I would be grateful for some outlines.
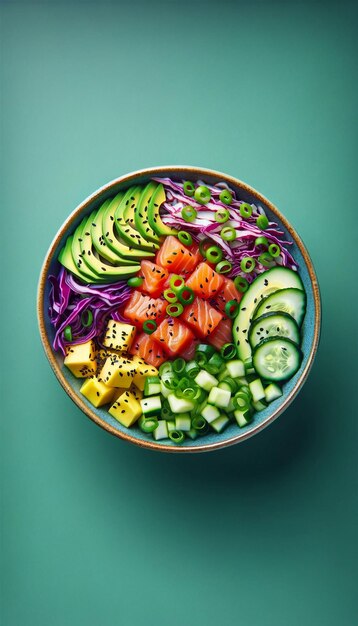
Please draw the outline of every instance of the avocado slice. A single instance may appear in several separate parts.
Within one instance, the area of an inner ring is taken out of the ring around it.
[[[140,269],[140,264],[127,266],[125,265],[115,265],[109,264],[107,260],[100,256],[94,249],[92,244],[91,229],[91,224],[94,223],[94,219],[96,215],[96,210],[93,213],[89,215],[83,227],[80,240],[80,245],[83,259],[92,272],[93,272],[101,279],[105,279],[109,282],[117,281],[123,278],[135,275]]]
[[[72,253],[71,247],[72,247],[73,236],[72,235],[67,238],[65,245],[61,250],[58,256],[58,261],[68,270],[83,281],[87,283],[94,279],[81,271],[81,266],[88,267],[83,263],[82,258],[78,259],[79,266],[76,265],[73,258]]]
[[[83,253],[81,249],[82,236],[82,232],[87,220],[87,217],[82,220],[82,221],[77,227],[73,235],[71,243],[71,251],[73,260],[75,265],[82,275],[86,277],[86,280],[90,282],[94,282],[98,279],[98,275],[90,269],[83,259]]]
[[[115,214],[115,224],[117,232],[119,235],[128,245],[146,250],[153,251],[159,249],[159,241],[157,237],[155,244],[146,235],[142,236],[137,226],[137,214],[141,196],[141,186],[129,188],[118,207]],[[130,219],[133,214],[134,211],[135,224],[135,228],[130,225]]]
[[[93,223],[91,223],[91,231],[92,243],[97,253],[112,264],[119,264],[122,259],[122,257],[110,248],[104,236],[102,229],[103,217],[109,205],[111,204],[112,198],[109,198],[102,204],[95,215]],[[128,263],[124,263],[129,265],[132,262],[128,261]]]
[[[146,258],[153,257],[155,253],[142,249],[137,249],[124,243],[117,232],[117,230],[114,226],[115,216],[116,211],[124,196],[124,192],[120,192],[114,197],[104,213],[102,219],[102,234],[109,248],[110,248],[122,258],[122,263],[136,262]]]
[[[164,224],[160,216],[160,206],[165,202],[166,198],[165,191],[163,185],[159,184],[156,188],[150,200],[148,208],[148,218],[149,224],[158,236],[177,235],[177,230],[168,226]]]
[[[141,194],[140,200],[136,211],[134,216],[137,230],[142,233],[145,238],[158,244],[159,238],[156,232],[151,226],[149,222],[148,215],[148,210],[149,204],[155,191],[157,187],[157,183],[151,181],[146,185]]]

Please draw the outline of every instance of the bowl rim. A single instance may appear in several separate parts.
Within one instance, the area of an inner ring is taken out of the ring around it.
[[[237,178],[212,169],[193,166],[170,165],[145,168],[133,171],[110,181],[98,189],[79,204],[64,222],[55,236],[46,254],[40,273],[37,295],[37,316],[41,340],[45,353],[56,376],[65,391],[72,400],[87,416],[100,427],[117,437],[142,447],[164,452],[185,453],[210,451],[234,445],[251,437],[264,429],[276,420],[288,407],[301,389],[307,378],[317,352],[320,337],[321,321],[321,302],[318,281],[311,259],[302,240],[288,221],[272,202],[251,186]],[[89,407],[67,382],[54,356],[50,342],[46,332],[44,314],[44,308],[45,288],[49,267],[59,242],[80,213],[84,212],[91,203],[113,187],[119,184],[128,183],[139,177],[158,177],[179,172],[187,173],[200,179],[208,175],[241,189],[247,192],[265,205],[275,214],[285,227],[299,248],[307,267],[312,286],[315,309],[314,316],[314,334],[310,352],[305,366],[295,385],[279,407],[263,422],[248,431],[244,430],[226,440],[212,443],[204,443],[194,446],[172,446],[153,441],[139,439],[132,435],[130,430],[123,432],[116,429],[102,419]]]

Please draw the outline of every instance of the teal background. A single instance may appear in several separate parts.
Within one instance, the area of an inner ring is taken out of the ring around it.
[[[357,625],[357,417],[355,392],[357,376],[356,219],[357,14],[352,3],[254,2],[186,3],[2,3],[2,297],[2,390],[1,453],[2,471],[1,623],[5,626],[128,625],[133,626],[232,625],[254,626]],[[73,208],[100,185],[126,172],[142,167],[172,163],[200,165],[228,172],[254,186],[274,202],[298,230],[311,253],[321,286],[324,318],[321,345],[312,373],[295,403],[266,431],[239,446],[205,455],[173,456],[143,450],[117,440],[94,425],[72,403],[55,380],[41,347],[35,315],[36,286],[41,263],[54,234]]]

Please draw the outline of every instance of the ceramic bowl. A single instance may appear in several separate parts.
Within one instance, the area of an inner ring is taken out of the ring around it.
[[[61,227],[54,239],[46,255],[42,269],[39,282],[37,307],[40,333],[45,352],[52,368],[63,388],[79,408],[98,425],[117,437],[153,450],[181,453],[190,452],[208,451],[238,443],[258,433],[274,421],[292,402],[308,377],[318,346],[320,330],[321,314],[319,289],[315,272],[309,255],[302,241],[294,229],[273,204],[254,189],[245,183],[233,177],[213,170],[186,166],[168,166],[141,170],[122,176],[100,188],[77,207]],[[177,179],[195,180],[201,179],[213,185],[220,181],[225,181],[236,191],[238,198],[250,203],[260,203],[270,220],[275,221],[283,230],[286,238],[293,241],[291,251],[299,267],[299,272],[307,293],[307,309],[303,325],[302,349],[304,356],[300,369],[284,386],[283,396],[271,403],[263,411],[256,413],[252,422],[247,426],[241,429],[234,423],[220,434],[211,433],[195,440],[186,439],[182,445],[178,446],[167,440],[155,442],[151,436],[143,433],[136,427],[127,429],[120,425],[108,412],[105,408],[95,408],[78,392],[83,381],[75,378],[63,364],[62,354],[53,351],[52,344],[54,333],[48,317],[49,289],[48,275],[57,273],[60,267],[57,256],[67,237],[75,228],[84,216],[100,206],[106,198],[113,196],[120,190],[134,184],[142,184],[148,182],[153,176]]]

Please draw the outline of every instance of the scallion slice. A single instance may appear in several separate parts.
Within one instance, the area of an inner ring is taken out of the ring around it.
[[[155,416],[146,418],[142,415],[139,420],[138,423],[139,428],[145,433],[150,433],[154,431],[158,426],[158,420]]]
[[[195,299],[195,295],[194,291],[190,288],[184,285],[184,286],[180,288],[177,292],[178,299],[183,305],[187,305],[192,303]]]
[[[218,209],[215,213],[214,217],[215,217],[216,222],[220,223],[224,223],[229,220],[230,216],[230,214],[229,210],[225,209]]]
[[[243,258],[240,263],[240,266],[241,270],[245,273],[251,273],[254,269],[256,265],[256,260],[252,257],[248,256],[248,257]]]
[[[169,432],[168,436],[171,440],[172,441],[177,444],[181,444],[184,440],[185,438],[185,436],[183,432],[179,430],[173,430]]]
[[[164,298],[170,303],[174,303],[177,302],[177,296],[173,291],[172,289],[166,289],[163,294]]]
[[[191,206],[188,205],[184,207],[183,208],[181,212],[181,216],[183,220],[190,223],[195,221],[195,220],[197,216],[197,212],[195,208]]]
[[[271,244],[270,244],[268,248],[268,252],[271,256],[271,257],[275,258],[279,256],[281,251],[280,246],[277,244],[273,243]]]
[[[229,273],[232,269],[232,263],[226,260],[223,260],[216,264],[215,271],[220,274],[225,274]]]
[[[186,362],[183,358],[179,357],[173,362],[172,367],[173,371],[175,374],[179,374],[183,373],[186,367]]]
[[[175,303],[173,303],[168,305],[166,308],[166,312],[169,316],[173,317],[177,317],[182,314],[184,309],[182,304],[179,302]]]
[[[185,181],[183,187],[184,194],[190,197],[191,197],[194,195],[195,189],[195,184],[190,181]]]
[[[144,332],[148,334],[152,334],[157,328],[157,324],[155,320],[150,320],[145,320],[142,328]]]
[[[91,310],[90,309],[86,309],[86,310],[82,312],[81,319],[81,320],[83,327],[89,327],[92,325],[93,319],[93,315]]]
[[[206,249],[205,254],[206,258],[209,263],[216,263],[220,262],[223,256],[223,252],[222,249],[217,246],[213,245],[215,246],[211,246]]]
[[[251,217],[252,213],[253,210],[251,205],[247,203],[244,202],[240,204],[240,210],[239,208],[240,214],[243,218],[247,218]]]
[[[231,319],[235,318],[238,313],[239,309],[239,303],[235,300],[229,300],[225,305],[225,312],[227,316]]]
[[[188,245],[188,246],[192,245],[193,241],[191,234],[185,231],[179,231],[177,235],[178,238],[181,243],[183,243],[183,245]]]
[[[262,214],[258,216],[256,220],[256,225],[262,230],[266,230],[269,225],[269,221],[266,215]]]
[[[220,235],[223,240],[228,242],[233,241],[236,239],[236,232],[234,228],[229,226],[226,226],[220,231]]]
[[[249,286],[247,279],[239,275],[234,278],[234,284],[237,290],[241,293],[245,293],[247,290]]]
[[[232,343],[226,343],[221,347],[220,352],[221,355],[224,360],[229,360],[235,358],[235,357],[237,353],[236,346]]]
[[[169,281],[169,285],[176,295],[178,292],[185,284],[184,278],[182,276],[174,274],[175,275],[172,275]]]
[[[258,258],[258,262],[265,267],[269,268],[274,266],[275,264],[275,262],[272,256],[267,252],[263,252]]]
[[[73,338],[72,335],[72,329],[70,325],[68,325],[64,328],[63,335],[65,340],[69,342],[71,342]]]

